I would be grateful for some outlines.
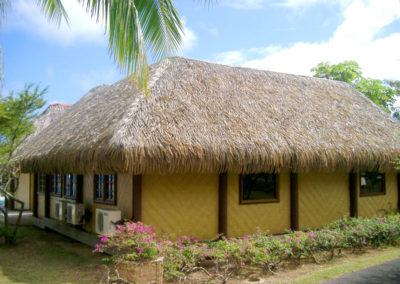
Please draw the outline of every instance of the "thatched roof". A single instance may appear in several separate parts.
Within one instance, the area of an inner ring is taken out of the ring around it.
[[[35,120],[34,123],[34,127],[35,129],[33,134],[30,135],[36,136],[39,133],[45,128],[49,125],[51,124],[65,112],[68,108],[72,106],[71,104],[59,103],[52,103],[54,104],[50,104]]]
[[[320,170],[327,171],[359,169],[384,170],[393,168],[392,161],[398,156],[400,148],[398,137],[399,124],[362,94],[343,82],[243,68],[238,68],[182,58],[169,58],[151,66],[150,71],[151,98],[146,98],[134,88],[131,79],[124,79],[110,86],[95,87],[67,111],[64,116],[50,125],[39,135],[30,140],[19,154],[24,171],[45,172],[103,173],[122,172],[134,174],[148,173],[197,172],[269,172],[289,169],[296,171]]]
[[[59,118],[68,108],[72,106],[72,104],[58,103],[53,103],[48,106],[41,114],[37,116],[33,122],[34,128],[34,129],[33,133],[32,133],[25,137],[25,138],[21,145],[20,144],[16,150],[16,153],[19,153],[21,150],[21,148],[25,148],[25,145],[32,139],[37,136],[40,132]]]

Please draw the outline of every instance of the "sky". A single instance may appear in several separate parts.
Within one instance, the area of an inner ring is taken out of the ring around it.
[[[334,64],[347,60],[353,60],[359,63],[365,77],[384,79],[400,80],[400,0],[217,0],[212,6],[204,5],[206,1],[190,0],[175,0],[175,6],[184,23],[185,32],[182,50],[176,55],[202,60],[236,66],[241,66],[287,73],[312,76],[310,69],[324,60]],[[13,91],[19,92],[27,83],[40,84],[41,87],[49,87],[45,98],[48,103],[74,103],[92,88],[101,84],[111,84],[127,76],[114,62],[109,53],[107,37],[103,26],[92,20],[76,0],[63,0],[70,19],[70,26],[62,23],[60,27],[47,21],[33,0],[12,0],[4,23],[0,28],[0,44],[3,50],[3,58],[5,82],[3,94]]]

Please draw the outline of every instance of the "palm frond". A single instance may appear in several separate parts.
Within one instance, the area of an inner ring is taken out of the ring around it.
[[[183,25],[176,10],[175,9],[171,0],[155,0],[141,1],[135,0],[144,33],[146,45],[158,60],[175,52],[180,48],[182,41],[183,29]]]
[[[147,86],[148,78],[148,64],[145,41],[139,17],[138,11],[135,5],[132,5],[127,1],[114,2],[114,5],[111,6],[109,17],[109,28],[110,50],[113,55],[115,60],[118,62],[122,69],[127,71],[128,75],[133,74],[135,81],[140,89],[144,89],[147,95],[148,90]]]
[[[50,21],[53,21],[59,25],[60,25],[62,19],[65,19],[68,24],[69,21],[68,16],[66,10],[65,10],[61,0],[36,0],[38,5],[39,6],[40,6],[42,10],[47,17]]]
[[[112,0],[80,0],[92,17],[98,21],[103,20],[109,33],[109,46],[111,54],[122,70],[127,71],[128,75],[133,75],[139,89],[144,89],[147,95],[148,89],[148,60],[147,51],[149,51],[156,60],[170,55],[179,50],[182,41],[183,29],[183,25],[175,8],[172,0],[128,0],[124,1]]]

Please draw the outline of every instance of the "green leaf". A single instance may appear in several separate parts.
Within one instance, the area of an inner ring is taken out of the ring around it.
[[[41,90],[38,85],[34,87],[33,84],[27,84],[24,89],[15,96],[12,92],[4,98],[0,98],[0,165],[9,161],[14,151],[22,142],[25,137],[33,131],[33,121],[37,115],[37,110],[41,108],[44,104],[43,95],[47,92],[47,88]]]
[[[60,25],[62,19],[65,19],[68,24],[68,20],[69,22],[68,16],[65,10],[61,0],[36,0],[36,1],[38,5],[42,10],[48,19],[48,20],[53,21],[59,25]]]
[[[122,70],[126,71],[128,75],[132,75],[139,89],[144,89],[146,94],[148,93],[148,58],[147,51],[149,51],[156,60],[170,55],[178,51],[182,43],[183,27],[178,14],[173,5],[173,0],[149,0],[145,1],[135,0],[120,1],[114,0],[80,0],[92,17],[98,21],[103,21],[106,25],[106,29],[109,33],[109,46],[111,54]]]
[[[335,65],[330,65],[329,62],[323,62],[318,64],[317,67],[314,67],[310,70],[314,73],[313,76],[316,77],[330,79],[334,80],[343,81],[352,84],[356,82],[362,78],[362,72],[357,62],[353,61],[345,61]]]

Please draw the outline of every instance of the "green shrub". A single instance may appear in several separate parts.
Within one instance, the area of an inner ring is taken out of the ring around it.
[[[184,236],[173,242],[164,237],[157,237],[153,229],[141,223],[128,222],[123,225],[117,227],[116,233],[112,236],[103,237],[101,243],[96,246],[96,251],[102,252],[106,249],[111,250],[114,254],[110,262],[127,261],[144,261],[153,260],[159,257],[164,257],[164,274],[166,278],[173,277],[186,280],[187,275],[196,270],[203,270],[212,278],[218,278],[225,281],[234,273],[239,273],[242,268],[247,265],[263,267],[270,270],[275,268],[281,262],[292,258],[298,260],[305,258],[316,260],[315,254],[328,253],[328,259],[334,256],[336,251],[344,249],[362,250],[368,247],[376,247],[392,245],[398,245],[400,241],[400,214],[392,214],[384,217],[368,218],[343,218],[320,229],[307,231],[289,231],[286,235],[274,236],[262,232],[240,238],[224,238],[212,241],[200,242],[193,238]]]

